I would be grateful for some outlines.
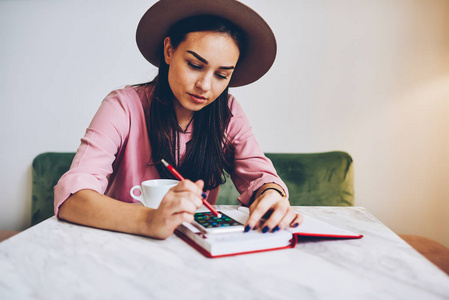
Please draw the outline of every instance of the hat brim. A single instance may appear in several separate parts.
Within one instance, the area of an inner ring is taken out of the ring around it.
[[[246,85],[257,80],[265,74],[271,67],[274,61],[276,54],[276,42],[274,34],[266,22],[257,13],[247,6],[235,0],[161,0],[148,9],[138,24],[136,35],[136,39],[139,50],[150,63],[158,67],[159,65],[159,53],[160,47],[170,28],[177,22],[185,18],[198,15],[214,15],[228,20],[237,26],[244,32],[246,39],[246,54],[240,59],[232,76],[229,86],[234,87]]]

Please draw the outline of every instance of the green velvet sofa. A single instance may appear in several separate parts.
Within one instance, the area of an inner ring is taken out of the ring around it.
[[[265,153],[271,159],[279,175],[285,182],[289,190],[291,205],[322,206],[352,206],[354,201],[353,170],[353,161],[349,153],[338,151],[333,152],[298,154]],[[61,176],[69,169],[75,153],[65,153],[47,152],[39,155],[33,160],[32,167],[32,218],[31,225],[35,225],[53,215],[53,188]],[[230,178],[221,186],[216,204],[237,204],[238,193],[235,189]]]

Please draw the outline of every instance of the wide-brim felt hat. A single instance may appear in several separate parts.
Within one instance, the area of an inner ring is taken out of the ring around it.
[[[213,15],[226,19],[241,29],[245,36],[245,55],[240,58],[232,77],[229,86],[234,87],[242,86],[254,82],[264,75],[271,67],[275,59],[277,47],[275,37],[271,29],[261,16],[247,6],[235,0],[160,0],[147,10],[141,19],[138,25],[136,35],[136,39],[139,50],[148,61],[159,68],[159,52],[164,39],[172,26],[179,21],[188,17],[200,15]]]

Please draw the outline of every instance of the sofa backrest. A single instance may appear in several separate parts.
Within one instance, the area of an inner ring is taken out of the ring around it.
[[[354,187],[353,162],[351,157],[347,152],[336,151],[321,153],[296,153],[292,154],[276,153],[265,153],[271,159],[279,175],[287,185],[290,195],[289,199],[292,205],[325,206],[352,206],[354,201]],[[34,225],[52,216],[53,212],[53,188],[57,183],[60,177],[69,169],[75,153],[46,152],[39,155],[33,160],[32,169],[32,220],[30,224]],[[229,177],[227,182],[221,186],[217,200],[217,204],[238,204],[237,198],[239,195]]]
[[[62,175],[69,170],[70,166],[75,155],[74,152],[67,153],[57,152],[46,152],[35,157],[32,164],[32,194],[31,217],[31,225],[34,225],[54,215],[54,210],[53,206],[54,200],[54,194],[53,189]]]
[[[264,153],[272,162],[278,174],[288,187],[289,193],[289,198],[291,205],[316,206],[352,206],[354,203],[354,179],[353,162],[352,158],[348,153],[340,151],[332,151],[334,152],[314,153]],[[220,187],[220,191],[217,200],[217,204],[238,204],[237,198],[239,195],[228,175],[227,182]]]

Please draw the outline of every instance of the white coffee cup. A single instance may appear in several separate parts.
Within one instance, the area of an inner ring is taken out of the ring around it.
[[[158,208],[162,200],[165,195],[172,187],[176,186],[179,182],[178,180],[166,179],[155,179],[151,180],[144,181],[139,185],[132,187],[130,191],[130,195],[135,199],[141,202],[144,206],[156,209]],[[140,190],[141,194],[137,197],[134,193],[135,190]]]

